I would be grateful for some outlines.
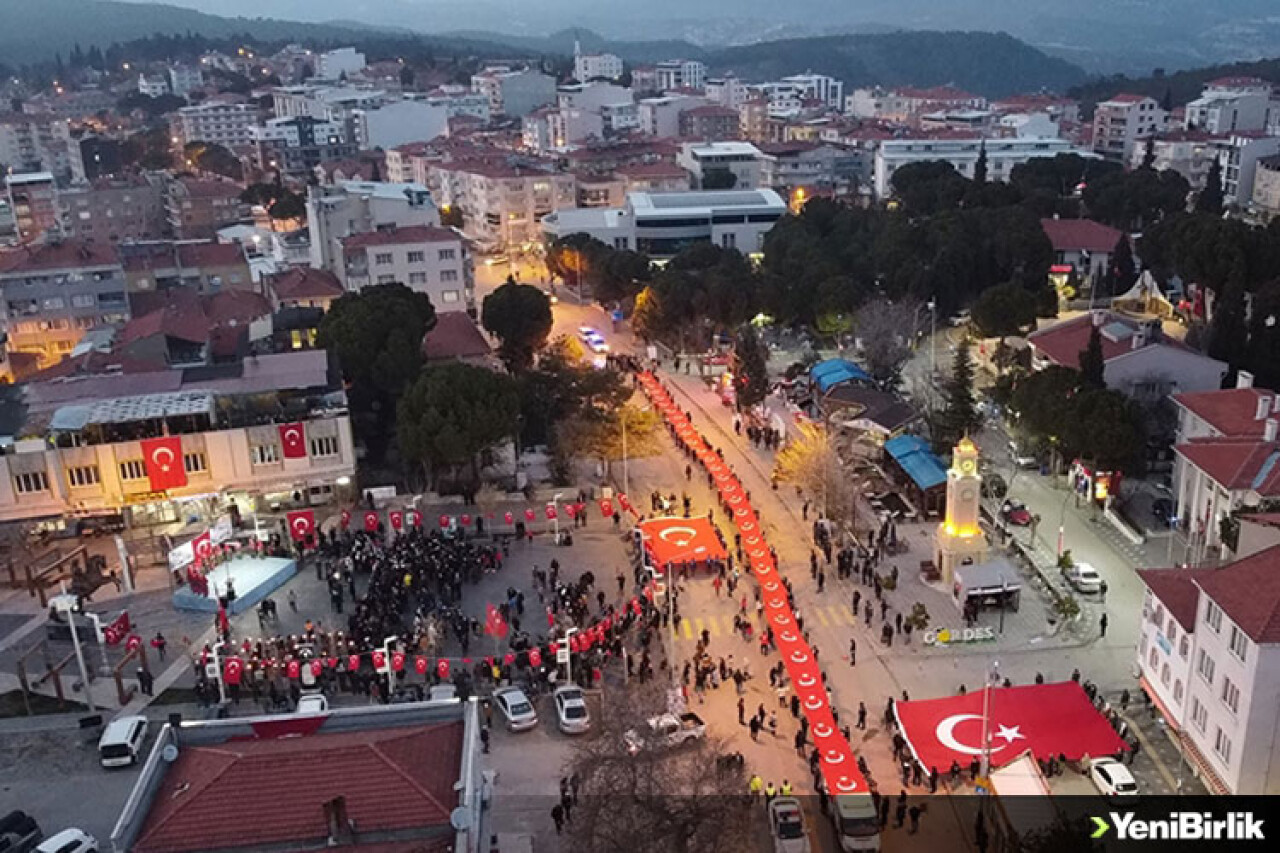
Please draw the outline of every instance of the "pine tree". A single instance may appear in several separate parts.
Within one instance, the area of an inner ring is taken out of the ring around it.
[[[1208,354],[1212,357],[1228,363],[1232,373],[1240,366],[1248,344],[1248,331],[1246,319],[1245,294],[1247,277],[1247,267],[1243,257],[1237,257],[1224,287],[1221,291],[1214,307],[1209,333]]]
[[[1195,207],[1196,212],[1220,215],[1223,207],[1224,195],[1222,180],[1222,171],[1219,159],[1214,158],[1206,178],[1206,185],[1196,198]]]
[[[1161,101],[1161,107],[1164,112],[1168,113],[1172,111],[1173,103],[1173,97],[1171,87],[1167,86]]]
[[[767,363],[768,353],[752,326],[746,324],[738,334],[734,344],[733,363],[737,404],[740,410],[752,408],[764,400],[769,391],[769,380]]]
[[[1090,335],[1086,348],[1079,353],[1079,364],[1082,386],[1086,388],[1105,388],[1104,370],[1105,366],[1100,329],[1094,324],[1090,330]]]
[[[974,375],[969,342],[966,337],[956,348],[952,372],[943,389],[945,403],[938,419],[938,433],[934,438],[939,450],[951,447],[963,437],[976,430],[981,423],[975,401],[973,386]]]
[[[1143,159],[1141,164],[1141,168],[1146,169],[1153,169],[1155,161],[1154,140],[1154,135],[1146,138]]]
[[[985,147],[985,140],[980,144],[980,150],[978,158],[974,168],[973,182],[979,186],[986,184],[988,177],[988,162],[987,153]]]
[[[1125,292],[1134,282],[1134,261],[1129,239],[1127,235],[1122,234],[1118,240],[1110,255],[1108,271],[1108,282],[1110,286],[1110,295],[1114,296]]]

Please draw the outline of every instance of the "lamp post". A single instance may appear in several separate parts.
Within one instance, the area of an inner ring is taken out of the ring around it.
[[[560,533],[559,520],[558,503],[563,497],[563,493],[554,493],[553,500],[553,525],[554,539],[556,544],[560,544]]]
[[[383,647],[385,671],[388,679],[388,697],[396,688],[396,677],[392,661],[392,657],[394,646],[398,643],[399,638],[395,636],[389,636],[384,639]]]
[[[982,746],[980,775],[985,778],[990,774],[990,717],[991,691],[993,684],[999,680],[999,661],[993,661],[984,676],[984,688],[982,722]]]
[[[62,581],[61,586],[62,593],[55,601],[55,607],[67,617],[75,655],[83,684],[87,707],[91,713],[96,713],[96,706],[93,699],[87,669],[79,639],[75,619],[75,612],[76,598],[67,593],[66,582]]]
[[[1056,554],[1058,558],[1061,558],[1064,552],[1065,520],[1065,513],[1068,501],[1072,498],[1075,490],[1071,490],[1064,498],[1060,510],[1060,515],[1058,529],[1057,549]]]
[[[565,631],[564,638],[564,642],[569,651],[566,657],[566,684],[572,684],[572,649],[570,643],[570,638],[580,630],[576,627],[570,627]]]
[[[931,367],[930,380],[930,387],[935,380],[937,375],[936,352],[936,299],[931,298],[928,303],[928,307],[930,312],[930,363]]]
[[[1179,518],[1175,515],[1171,515],[1168,520],[1168,536],[1166,560],[1166,566],[1171,566],[1172,562],[1173,541],[1176,535],[1176,531]]]
[[[225,682],[223,677],[222,652],[226,644],[222,641],[218,641],[213,645],[212,649],[214,665],[216,670],[216,681],[218,686],[220,707],[228,704]]]

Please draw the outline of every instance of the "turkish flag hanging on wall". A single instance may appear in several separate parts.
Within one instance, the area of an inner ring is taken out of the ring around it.
[[[398,532],[402,530],[403,526],[403,512],[396,510],[389,511],[389,521],[393,530]]]
[[[366,511],[364,514],[364,527],[366,532],[372,533],[376,533],[378,529],[380,521],[377,511]]]
[[[307,455],[304,426],[302,423],[289,423],[278,426],[283,455],[286,458],[305,458]]]
[[[145,468],[152,491],[164,491],[185,486],[187,482],[180,436],[167,437],[142,440],[141,445]]]
[[[315,529],[314,510],[300,510],[287,513],[287,521],[292,539],[296,542],[305,542]]]

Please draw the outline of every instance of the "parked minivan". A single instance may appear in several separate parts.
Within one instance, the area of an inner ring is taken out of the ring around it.
[[[148,720],[142,716],[126,716],[113,721],[107,726],[100,739],[99,746],[100,760],[103,767],[131,766],[138,761],[148,730]]]

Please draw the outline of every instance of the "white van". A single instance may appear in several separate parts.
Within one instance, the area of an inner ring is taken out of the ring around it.
[[[100,739],[99,746],[100,760],[103,767],[131,766],[138,761],[148,730],[148,720],[142,716],[126,716],[113,721],[105,729]]]

